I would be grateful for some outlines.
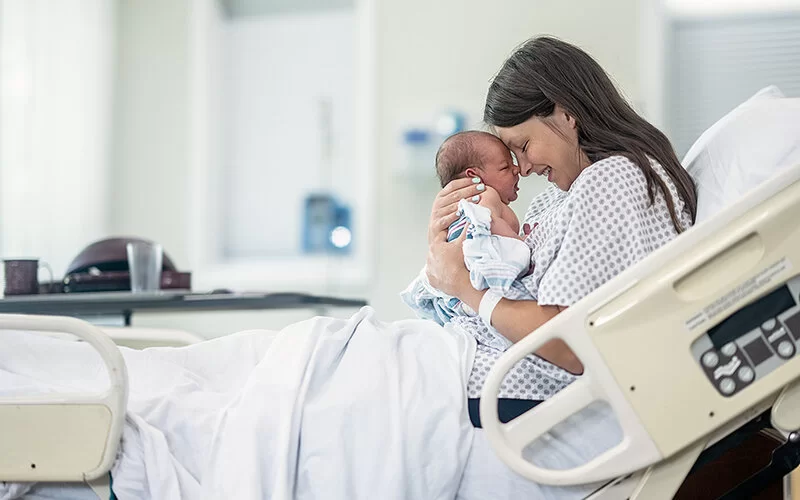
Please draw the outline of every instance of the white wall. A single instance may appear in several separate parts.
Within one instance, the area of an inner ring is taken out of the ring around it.
[[[360,185],[355,156],[354,126],[355,42],[355,18],[352,9],[312,13],[285,14],[229,20],[225,24],[224,53],[223,126],[225,183],[222,187],[225,211],[223,252],[227,258],[267,257],[277,260],[302,253],[303,201],[310,192],[329,192],[352,207],[369,186]],[[355,234],[365,234],[359,226]]]
[[[800,9],[800,0],[705,0],[701,2],[694,0],[663,0],[664,8],[672,13],[685,16],[728,15],[777,12],[783,12]]]
[[[402,157],[398,136],[403,125],[449,106],[469,112],[471,125],[477,125],[482,117],[482,108],[489,80],[516,46],[535,34],[551,34],[582,46],[600,62],[634,102],[640,99],[638,24],[638,0],[611,0],[600,2],[573,0],[507,0],[490,3],[479,0],[441,0],[434,2],[423,0],[396,0],[378,3],[379,151],[377,256],[374,286],[367,294],[382,319],[409,317],[409,312],[397,295],[423,266],[427,247],[426,230],[430,206],[437,187],[433,181],[426,185],[400,179],[391,174]],[[524,179],[516,209],[520,212],[535,191],[544,185],[537,179]]]
[[[89,242],[105,235],[106,223],[107,174],[109,162],[116,2],[107,0],[0,0],[0,257],[39,257],[49,262],[58,277],[62,276],[70,260]]]
[[[194,270],[198,248],[215,244],[220,235],[215,231],[199,231],[197,226],[210,225],[221,228],[216,222],[196,215],[214,209],[219,197],[223,158],[220,136],[222,131],[223,45],[224,30],[222,12],[216,0],[120,0],[115,123],[111,233],[145,236],[160,241],[181,269]],[[304,319],[318,312],[314,310],[283,311],[209,312],[195,313],[137,313],[133,318],[134,325],[183,328],[210,337],[252,328],[275,328]],[[345,316],[352,314],[352,310],[330,310],[330,314]]]
[[[109,228],[111,234],[140,236],[161,242],[175,261],[179,263],[188,261],[188,231],[191,145],[189,141],[191,128],[190,115],[190,0],[121,0],[118,11],[117,84],[114,111],[114,143],[111,173],[111,204]]]

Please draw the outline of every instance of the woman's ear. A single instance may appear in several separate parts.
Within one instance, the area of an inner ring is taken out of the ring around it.
[[[569,113],[565,112],[565,117],[567,125],[572,129],[576,129],[577,127],[577,122],[575,118],[571,115]]]
[[[559,121],[561,121],[565,124],[567,128],[572,129],[577,129],[577,122],[575,118],[560,105],[556,104],[554,114],[558,117]]]

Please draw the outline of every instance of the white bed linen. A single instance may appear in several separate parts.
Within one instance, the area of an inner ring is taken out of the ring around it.
[[[295,324],[280,332],[249,331],[180,349],[122,350],[129,372],[132,391],[120,455],[112,470],[118,498],[336,498],[458,498],[462,500],[493,498],[579,498],[592,488],[562,489],[537,485],[512,472],[491,451],[481,431],[471,429],[464,406],[466,379],[472,360],[472,339],[428,321],[378,322],[367,307],[348,320],[319,319]],[[0,332],[0,396],[43,391],[99,388],[107,384],[99,358],[83,344],[41,337],[24,332]],[[554,467],[573,467],[613,443],[614,417],[592,415],[571,422],[536,448],[536,461]],[[29,491],[30,498],[94,498],[88,489],[72,486],[38,484]],[[11,498],[9,489],[0,485],[0,499]]]
[[[729,112],[703,133],[689,150],[681,163],[695,180],[698,193],[697,222],[703,221],[729,206],[748,192],[782,170],[800,163],[800,134],[797,129],[797,124],[800,119],[800,98],[786,98],[776,86],[769,86],[764,88]]]
[[[596,485],[588,485],[563,488],[540,485],[522,477],[509,469],[491,449],[482,429],[476,429],[473,435],[469,455],[456,496],[456,500],[512,500],[521,499],[532,500],[547,499],[560,500],[584,498],[596,489]],[[64,485],[40,483],[32,487],[25,496],[25,500],[97,500],[96,494],[87,486],[78,484]],[[547,452],[548,457],[558,460],[577,452],[583,454],[590,450],[585,447],[578,448],[569,444],[579,442],[584,439],[586,433],[600,431],[594,436],[608,436],[605,427],[608,421],[604,419],[594,419],[590,424],[594,429],[581,426],[574,426],[570,429],[579,438],[574,441],[562,441],[560,445],[570,447],[570,454]],[[594,444],[597,450],[598,440],[587,440],[589,448]],[[566,461],[571,464],[571,459]]]
[[[348,320],[320,318],[291,325],[276,335],[250,331],[183,349],[122,350],[130,377],[129,411],[122,442],[122,453],[113,468],[114,490],[119,499],[174,498],[332,498],[454,498],[469,451],[472,429],[466,414],[466,381],[472,362],[474,340],[425,320],[380,323],[366,307]],[[40,391],[98,388],[106,383],[99,360],[83,344],[18,333],[0,333],[0,392],[2,396]]]

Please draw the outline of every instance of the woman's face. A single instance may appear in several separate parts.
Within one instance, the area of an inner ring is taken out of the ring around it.
[[[518,125],[510,127],[495,127],[497,134],[515,155],[520,168],[520,175],[527,176],[533,173],[545,176],[562,190],[567,191],[583,169],[589,165],[589,160],[579,147],[577,137],[577,126],[574,118],[567,114],[560,106],[556,106],[552,115],[545,118],[533,117]]]

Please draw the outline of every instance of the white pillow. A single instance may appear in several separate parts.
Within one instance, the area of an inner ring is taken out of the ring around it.
[[[686,155],[682,163],[697,184],[698,204],[697,221],[701,222],[736,201],[748,191],[784,168],[800,163],[800,98],[785,98],[777,87],[771,86],[763,89],[722,118],[702,134]]]

